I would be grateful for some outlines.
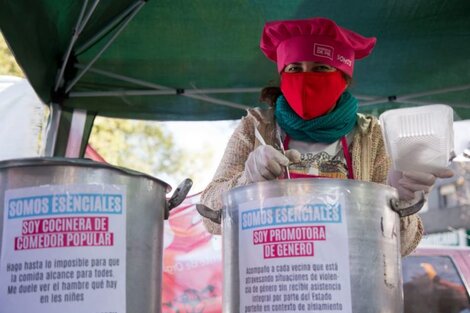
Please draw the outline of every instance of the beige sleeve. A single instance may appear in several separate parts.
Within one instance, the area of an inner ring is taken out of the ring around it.
[[[416,214],[414,214],[406,217],[400,218],[400,229],[401,247],[400,251],[402,257],[408,255],[415,250],[422,238],[424,232],[422,223],[421,218]]]
[[[409,216],[400,218],[400,235],[401,255],[406,256],[415,250],[423,235],[423,225],[420,217],[416,214]],[[387,177],[391,162],[388,156],[387,156],[380,126],[377,124],[373,131],[373,136],[377,138],[377,144],[373,145],[376,150],[374,165],[372,170],[373,172],[371,176],[373,181],[385,184],[387,183]]]
[[[220,211],[223,205],[222,196],[223,194],[234,187],[248,184],[247,183],[244,170],[246,161],[249,154],[254,148],[254,125],[251,118],[243,117],[232,135],[228,143],[221,161],[211,182],[201,194],[201,203],[213,210]],[[203,217],[204,225],[209,232],[215,234],[221,234],[221,225],[215,223]]]
[[[375,125],[372,129],[372,150],[370,155],[376,157],[373,161],[372,172],[370,176],[372,182],[387,184],[387,177],[391,162],[386,152],[383,138],[380,126],[379,124],[375,124]]]

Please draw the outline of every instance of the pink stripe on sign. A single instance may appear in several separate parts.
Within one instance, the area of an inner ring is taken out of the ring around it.
[[[289,242],[286,243],[267,244],[263,246],[263,257],[266,259],[276,258],[295,257],[314,256],[314,242]]]
[[[319,226],[300,226],[290,227],[272,228],[264,229],[253,231],[253,244],[257,245],[260,244],[286,242],[309,241],[313,241],[326,240],[326,230],[324,224]]]
[[[114,233],[106,232],[87,232],[89,233],[82,232],[72,233],[68,233],[54,233],[38,234],[15,237],[14,242],[14,249],[17,250],[43,249],[50,248],[76,247],[109,246],[114,246]]]
[[[80,216],[78,217],[64,217],[54,218],[32,219],[27,219],[22,221],[22,235],[28,235],[48,233],[82,232],[105,232],[109,230],[109,217],[100,217]]]

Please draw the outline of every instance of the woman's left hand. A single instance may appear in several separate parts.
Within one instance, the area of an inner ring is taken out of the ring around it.
[[[424,191],[425,193],[429,193],[437,178],[451,178],[454,174],[453,170],[448,169],[441,169],[430,173],[414,171],[390,171],[388,179],[390,185],[398,190],[400,200],[411,200],[415,197],[415,192],[420,191]]]

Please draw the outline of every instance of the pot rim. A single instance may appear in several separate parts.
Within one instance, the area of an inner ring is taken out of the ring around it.
[[[33,158],[25,158],[0,161],[0,171],[6,169],[22,167],[51,166],[72,166],[87,167],[108,169],[116,171],[126,175],[150,179],[155,182],[162,185],[165,189],[166,193],[170,192],[172,188],[169,184],[159,179],[148,174],[125,168],[104,163],[97,162],[90,159],[80,158],[51,157],[50,157],[37,157]]]
[[[233,188],[225,193],[235,193],[242,192],[247,189],[256,188],[257,185],[261,188],[277,187],[288,184],[315,184],[323,186],[326,185],[332,187],[343,187],[347,189],[351,186],[351,187],[355,188],[359,188],[361,186],[365,188],[378,188],[385,189],[394,194],[396,193],[396,197],[398,198],[398,194],[395,188],[385,184],[364,181],[358,180],[326,178],[300,178],[296,179],[290,179],[274,180],[258,182],[242,186],[238,186]]]

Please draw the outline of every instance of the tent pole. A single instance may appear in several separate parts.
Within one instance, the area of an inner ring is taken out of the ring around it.
[[[54,87],[54,91],[58,92],[57,91],[61,86],[63,82],[63,78],[64,72],[72,50],[78,38],[88,22],[91,16],[95,10],[100,0],[95,0],[92,6],[84,18],[83,17],[85,13],[88,1],[89,0],[85,0],[83,6],[76,24],[74,28],[73,34],[71,40],[64,56],[60,70]]]
[[[407,100],[402,103],[408,104],[406,103],[417,105],[432,105],[437,104],[439,103],[429,101],[417,100]],[[447,105],[449,105],[453,107],[453,108],[470,109],[470,103],[451,103]]]
[[[397,97],[397,100],[404,100],[422,97],[433,95],[437,95],[440,94],[453,92],[462,91],[470,89],[470,84],[466,85],[459,86],[451,87],[450,87],[442,89],[438,89],[425,92],[418,93],[405,95]]]
[[[250,108],[252,107],[228,101],[202,95],[186,95],[186,97],[192,98],[205,101],[212,103],[230,107],[238,109],[245,110]]]
[[[184,95],[203,94],[222,94],[243,93],[259,93],[262,89],[263,88],[258,88],[254,87],[256,88],[222,88],[200,89],[184,89]]]
[[[71,92],[69,95],[70,98],[95,97],[108,97],[131,96],[139,96],[162,95],[173,95],[177,94],[177,91],[173,89],[167,89],[163,90],[120,90],[110,91],[76,92]]]
[[[139,5],[141,1],[136,1],[124,11],[119,15],[116,17],[109,23],[99,32],[96,34],[86,42],[80,46],[76,49],[76,55],[79,55],[85,51],[94,44],[98,41],[107,33],[113,28],[120,22],[131,12]]]
[[[259,93],[262,88],[225,88],[223,89],[199,89],[195,90],[191,89],[189,90],[185,89],[180,91],[175,89],[151,90],[124,90],[102,91],[80,92],[71,92],[69,95],[70,98],[97,97],[124,96],[130,96],[165,95],[171,95],[180,94],[185,96],[197,94],[223,94],[246,93]]]
[[[113,96],[117,97],[132,96],[168,95],[178,95],[177,90],[167,89],[169,90],[144,90],[140,91],[136,90],[125,91],[95,92],[81,92],[71,93],[69,97],[109,97]],[[197,94],[203,94],[205,90],[196,90],[195,92],[186,94],[186,92],[179,95],[188,97],[213,103],[231,107],[244,110],[251,107],[245,105],[228,101],[202,95]],[[225,91],[219,93],[227,93],[227,89]]]
[[[372,96],[358,95],[354,94],[355,95],[353,96],[359,100],[365,100],[370,101],[379,99],[381,98],[376,96]]]
[[[400,96],[387,97],[361,103],[361,106],[366,106],[384,103],[389,102],[401,102],[405,100],[434,95],[452,92],[462,91],[470,89],[470,85],[465,85],[445,88],[443,89],[438,89],[425,92],[411,94]]]
[[[65,157],[70,158],[78,158],[80,155],[81,146],[87,115],[87,110],[75,109],[73,111],[72,118],[65,155]]]
[[[62,62],[61,67],[55,82],[54,91],[57,91],[63,82],[63,77],[66,66],[67,63],[70,56],[70,54],[77,39],[78,39],[79,33],[78,31],[86,9],[88,2],[88,0],[83,1],[83,5],[79,16],[73,31],[73,34],[65,54],[62,60]]]
[[[168,90],[172,90],[173,93],[177,92],[176,90],[163,86],[140,80],[117,74],[106,71],[95,69],[89,69],[89,71],[105,76],[137,84],[142,86],[147,87],[158,89],[161,91]],[[201,100],[213,103],[227,106],[245,110],[250,107],[245,105],[227,101],[218,99],[212,97],[204,96],[197,96],[193,94],[188,94],[185,90],[185,92],[180,94],[180,95]],[[92,92],[74,92],[70,93],[70,97],[91,96]],[[246,92],[259,92],[260,88],[248,88],[244,89],[240,88],[234,92],[242,92],[239,90],[249,90]],[[213,91],[220,90],[222,91],[218,93],[230,93],[230,89],[211,89]],[[193,90],[193,93],[207,93],[206,90]],[[79,68],[84,66],[77,64],[75,66]]]
[[[105,45],[97,54],[86,66],[67,86],[65,92],[68,93],[79,80],[107,49],[124,29],[137,13],[138,13],[145,3],[144,1],[140,1],[139,5],[136,8],[123,22]]]
[[[158,90],[172,90],[176,93],[176,89],[170,88],[160,85],[137,79],[107,71],[91,68],[90,67],[89,72],[127,82],[133,83],[140,86],[147,87]],[[261,91],[262,87],[255,87],[251,88],[227,88],[199,89],[185,89],[183,94],[195,94],[202,93],[206,94],[217,93],[257,93]],[[88,92],[71,92],[69,96],[74,97],[90,96]],[[82,69],[85,67],[79,64],[75,64],[76,68]],[[109,91],[103,91],[105,93]]]
[[[47,124],[46,131],[46,142],[44,154],[48,157],[52,157],[54,154],[58,131],[59,127],[59,123],[62,111],[60,105],[57,103],[50,103],[50,113]]]
[[[396,102],[396,100],[391,100],[387,97],[388,98],[381,98],[378,100],[372,101],[368,101],[360,103],[359,106],[361,107],[373,105],[385,103],[390,102]]]
[[[95,10],[97,6],[100,1],[101,0],[95,0],[95,1],[90,9],[87,14],[80,26],[79,25],[78,35],[82,32],[89,20],[91,16]]]
[[[133,83],[140,86],[147,87],[155,89],[171,89],[171,88],[141,80],[122,75],[103,70],[95,69],[96,68],[91,68],[90,67],[89,72],[108,77],[127,82]],[[79,69],[83,69],[86,67],[80,64],[75,64],[75,67]]]

